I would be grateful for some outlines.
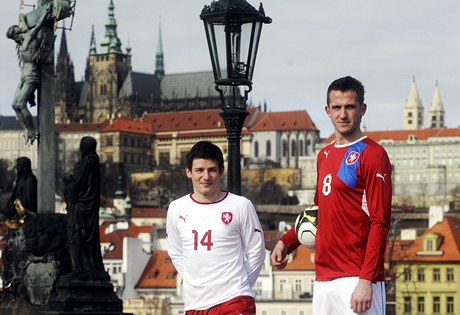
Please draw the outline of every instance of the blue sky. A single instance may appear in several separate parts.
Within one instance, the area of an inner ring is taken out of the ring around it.
[[[265,0],[263,4],[266,14],[273,19],[272,24],[264,25],[253,80],[253,91],[248,95],[256,105],[266,102],[270,111],[307,110],[321,131],[321,136],[328,136],[332,130],[324,111],[326,88],[332,80],[345,75],[351,75],[361,80],[365,86],[368,111],[363,120],[368,130],[402,129],[403,107],[414,76],[426,115],[437,79],[446,114],[446,125],[451,128],[460,126],[460,18],[460,0],[431,1],[427,0],[384,1],[366,0],[332,1],[292,0],[287,1]],[[125,50],[128,42],[132,48],[133,71],[153,73],[159,26],[161,22],[166,73],[173,73],[210,70],[211,68],[202,22],[199,17],[202,7],[212,1],[154,0],[114,0],[119,37]],[[91,29],[94,24],[98,47],[104,35],[109,0],[77,0],[76,14],[71,31],[67,32],[68,47],[75,66],[76,80],[82,79],[88,53]],[[20,74],[13,42],[2,35],[0,39],[0,60],[2,73],[0,88],[0,115],[14,115],[10,105]],[[4,35],[9,26],[17,23],[20,0],[3,0],[0,15],[0,25]],[[59,47],[61,31],[57,30],[56,46]],[[253,6],[258,7],[259,2],[249,1]],[[30,4],[36,4],[36,0],[25,1]],[[31,9],[26,6],[24,13]]]

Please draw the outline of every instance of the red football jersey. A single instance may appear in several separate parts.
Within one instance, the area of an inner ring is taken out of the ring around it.
[[[344,145],[331,144],[321,150],[317,158],[317,187],[315,197],[315,202],[319,207],[315,257],[316,277],[317,281],[326,281],[341,277],[355,276],[376,282],[384,280],[384,254],[387,236],[390,224],[392,188],[391,179],[391,164],[384,148],[369,138],[365,137],[352,143]],[[294,232],[291,230],[280,239],[288,246],[289,253],[299,244]]]

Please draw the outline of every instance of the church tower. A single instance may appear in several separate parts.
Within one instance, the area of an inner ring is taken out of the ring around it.
[[[113,0],[110,0],[108,8],[108,15],[105,25],[105,35],[100,45],[100,50],[97,51],[93,28],[90,45],[90,51],[85,74],[85,81],[88,85],[87,87],[85,119],[90,122],[100,122],[110,117],[114,117],[119,114],[124,115],[129,115],[129,109],[123,107],[118,98],[118,93],[127,75],[131,68],[131,57],[130,52],[123,53],[121,48],[122,44],[117,34],[117,24],[114,13],[114,7]]]
[[[445,128],[445,123],[444,119],[445,113],[443,104],[441,100],[439,89],[438,82],[436,81],[434,92],[431,104],[430,105],[428,114],[429,120],[429,127],[432,128]]]
[[[157,47],[156,55],[155,72],[155,76],[161,81],[165,74],[164,64],[164,60],[163,45],[162,40],[161,25],[160,23],[159,29]]]
[[[423,115],[423,106],[418,93],[417,87],[415,82],[415,78],[414,76],[412,84],[410,88],[409,94],[404,107],[404,114],[403,129],[406,130],[422,129],[424,120]]]
[[[56,71],[55,69],[56,77],[56,94],[55,115],[55,119],[57,123],[65,121],[72,118],[76,109],[75,80],[73,63],[70,58],[68,51],[65,28],[65,24],[64,26],[61,39],[60,47],[56,62]]]

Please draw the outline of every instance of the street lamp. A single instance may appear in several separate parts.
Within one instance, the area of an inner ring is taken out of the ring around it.
[[[200,16],[204,24],[213,70],[216,90],[219,92],[222,103],[222,110],[220,114],[224,121],[227,130],[228,148],[228,189],[235,194],[241,194],[241,175],[240,148],[241,132],[245,118],[248,114],[246,107],[247,95],[252,89],[252,77],[261,33],[262,25],[271,23],[271,18],[266,17],[261,3],[258,11],[244,0],[220,0],[204,6]],[[246,87],[242,94],[239,88]]]

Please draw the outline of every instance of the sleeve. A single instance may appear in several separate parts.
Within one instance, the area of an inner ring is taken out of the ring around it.
[[[243,219],[241,223],[241,236],[243,244],[244,254],[245,259],[244,264],[247,273],[250,286],[254,287],[264,262],[265,256],[265,245],[263,232],[255,209],[252,203],[248,199],[246,209],[242,209],[243,213]]]
[[[184,280],[184,265],[183,256],[182,243],[176,223],[177,222],[176,218],[177,217],[173,215],[174,211],[172,208],[173,204],[172,202],[167,212],[167,223],[166,227],[167,239],[167,248],[168,254],[172,261],[176,269]]]
[[[280,239],[280,240],[287,248],[287,254],[288,254],[292,253],[295,249],[301,245],[298,239],[297,235],[295,231],[295,227],[294,226],[284,234]]]
[[[392,189],[391,174],[392,170],[390,161],[386,152],[383,148],[378,149],[372,148],[372,150],[368,150],[369,155],[366,156],[364,174],[366,197],[370,220],[370,227],[363,266],[360,274],[360,278],[369,280],[382,279],[384,267],[384,256],[386,241],[390,226],[391,209]]]

